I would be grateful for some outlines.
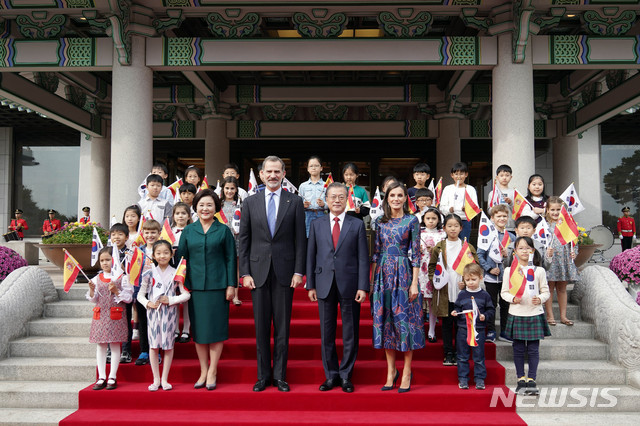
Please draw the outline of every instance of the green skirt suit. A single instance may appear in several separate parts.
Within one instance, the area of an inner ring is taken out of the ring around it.
[[[189,302],[189,314],[193,339],[198,344],[208,344],[228,340],[229,303],[226,299],[226,290],[228,286],[236,286],[237,257],[234,237],[228,227],[214,219],[213,223],[205,234],[200,221],[188,225],[182,232],[177,253],[177,259],[183,258],[187,260],[187,269],[185,287],[192,293]]]

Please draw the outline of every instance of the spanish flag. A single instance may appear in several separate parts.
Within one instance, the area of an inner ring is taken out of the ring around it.
[[[407,203],[409,211],[413,214],[415,214],[417,210],[416,206],[415,205],[411,199],[411,197],[407,196]]]
[[[210,188],[209,187],[207,176],[205,175],[203,179],[199,189],[201,190],[206,189]]]
[[[222,223],[227,224],[228,222],[228,220],[226,216],[223,211],[224,210],[220,210],[213,216],[216,218]]]
[[[186,277],[186,259],[182,258],[181,259],[181,260],[177,268],[176,267],[176,272],[173,280],[178,282],[184,285]]]
[[[525,197],[521,194],[514,188],[514,206],[512,214],[512,219],[516,220],[522,215],[525,208],[529,204]]]
[[[465,317],[467,329],[467,345],[474,347],[478,346],[477,337],[476,322],[479,315],[479,310],[475,301],[474,297],[472,295],[472,310],[465,311]]]
[[[334,181],[332,177],[332,173],[330,172],[324,184],[324,188],[327,189],[330,184],[334,183]]]
[[[556,225],[554,229],[554,235],[563,246],[578,238],[579,234],[576,223],[573,217],[566,209],[564,204],[561,209],[560,215],[557,221]]]
[[[465,240],[459,253],[452,266],[452,267],[459,275],[463,275],[464,268],[467,264],[474,263],[475,261],[472,254],[468,243],[465,238]]]
[[[464,207],[465,215],[467,216],[467,220],[471,220],[477,215],[481,212],[481,210],[478,206],[472,199],[468,192],[467,192],[465,188],[465,194]]]
[[[175,243],[176,239],[176,238],[173,232],[169,223],[168,218],[166,218],[159,239],[165,240],[169,242],[173,245]]]
[[[176,195],[179,191],[180,186],[184,185],[183,184],[183,180],[182,179],[178,179],[177,181],[168,186],[169,189],[174,197],[176,196]]]
[[[440,205],[442,192],[443,188],[442,180],[442,176],[438,182],[435,188],[434,195],[435,199],[434,200],[434,204],[437,208]]]
[[[355,210],[356,206],[355,201],[355,197],[354,192],[353,185],[349,185],[348,189],[347,210],[351,211]]]
[[[130,283],[136,287],[140,285],[140,279],[142,272],[144,260],[144,253],[136,246],[134,246],[131,252],[131,256],[128,262],[127,267],[127,271],[129,278]]]
[[[505,230],[504,235],[502,239],[500,244],[503,249],[506,249],[511,242],[510,236],[508,231]]]
[[[71,254],[65,249],[63,249],[65,256],[64,258],[63,273],[64,291],[68,293],[72,285],[75,281],[79,273],[82,268]]]
[[[523,295],[526,288],[527,279],[520,266],[517,257],[513,255],[513,261],[510,268],[509,279],[509,292],[515,297],[522,298]]]

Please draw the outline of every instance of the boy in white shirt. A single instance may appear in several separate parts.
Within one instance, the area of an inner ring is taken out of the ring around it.
[[[471,229],[471,223],[468,219],[464,211],[465,199],[465,192],[469,195],[470,199],[478,206],[477,195],[475,188],[464,183],[468,176],[468,168],[465,162],[459,162],[454,164],[451,170],[451,176],[455,183],[445,187],[442,193],[440,209],[444,216],[453,213],[460,217],[462,221],[462,230],[459,235],[460,240],[470,239]]]
[[[513,209],[514,190],[508,186],[512,178],[512,169],[509,165],[503,164],[496,169],[496,187],[499,191],[498,204],[504,204],[508,206],[509,210],[509,219],[506,228],[509,231],[514,232],[515,228],[515,223],[511,216]],[[492,201],[494,194],[491,190],[488,197],[488,202]]]
[[[163,180],[161,176],[155,174],[151,174],[146,178],[147,192],[146,196],[140,199],[138,203],[142,214],[147,220],[152,219],[157,221],[163,224],[166,218],[170,218],[172,210],[172,205],[166,200],[159,197],[160,194],[163,187]]]

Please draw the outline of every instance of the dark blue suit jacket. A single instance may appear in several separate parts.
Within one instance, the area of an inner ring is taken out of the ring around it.
[[[333,223],[330,223],[330,213],[317,219],[311,223],[307,248],[307,280],[306,289],[316,289],[318,298],[323,299],[328,296],[334,277],[339,291],[343,298],[354,298],[357,290],[369,291],[369,256],[365,228],[362,220],[346,214],[336,249],[334,250],[332,238],[332,231]]]

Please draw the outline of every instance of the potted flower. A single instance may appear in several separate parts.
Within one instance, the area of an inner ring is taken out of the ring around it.
[[[84,224],[77,222],[65,222],[61,228],[43,239],[39,247],[43,252],[47,259],[57,266],[62,268],[64,263],[64,253],[63,249],[66,249],[78,262],[85,270],[90,270],[94,269],[90,263],[94,228],[96,229],[103,244],[105,246],[108,238],[108,231],[95,222]]]
[[[8,247],[4,246],[0,246],[0,283],[12,272],[16,269],[23,267],[28,265],[27,261],[23,258],[15,251]]]
[[[629,291],[634,299],[639,300],[636,298],[640,297],[635,294],[640,288],[640,246],[627,250],[615,256],[611,261],[609,267],[617,276],[621,281],[627,283]]]
[[[585,228],[577,226],[579,233],[577,242],[578,248],[578,253],[574,260],[574,264],[579,267],[587,263],[597,248],[603,246],[600,244],[594,244],[594,241],[590,237]]]

